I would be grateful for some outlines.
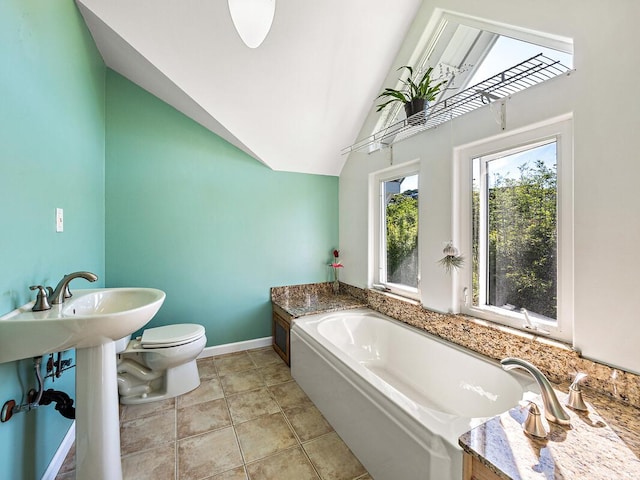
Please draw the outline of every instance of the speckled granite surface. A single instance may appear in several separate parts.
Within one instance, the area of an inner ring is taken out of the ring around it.
[[[365,290],[340,282],[340,296],[333,295],[330,283],[323,283],[271,288],[271,299],[294,317],[329,311],[366,306],[405,323],[426,331],[441,338],[496,360],[511,356],[521,358],[534,364],[555,384],[571,382],[579,371],[589,375],[581,382],[584,387],[607,395],[612,398],[640,408],[640,376],[582,358],[566,344],[464,315],[442,314],[425,309],[417,302],[374,290]]]
[[[528,410],[524,407],[516,407],[490,420],[461,436],[459,443],[464,450],[477,458],[500,478],[516,480],[563,479],[616,480],[640,480],[640,445],[638,436],[628,436],[627,426],[640,423],[628,408],[620,408],[620,403],[598,397],[593,399],[589,412],[577,412],[567,408],[571,419],[571,426],[565,427],[543,421],[549,432],[547,439],[537,439],[523,433],[521,425],[525,420]],[[557,389],[558,399],[563,403],[567,395]],[[543,405],[538,396],[536,403]]]
[[[516,407],[491,420],[462,436],[460,442],[464,449],[478,458],[502,478],[515,480],[540,479],[640,479],[640,376],[582,358],[566,344],[463,315],[442,314],[424,309],[419,303],[379,291],[362,289],[341,283],[339,297],[332,293],[330,283],[272,288],[272,300],[295,317],[328,311],[365,306],[446,340],[496,360],[511,356],[521,358],[534,364],[563,392],[568,392],[568,384],[578,372],[588,373],[588,377],[582,381],[584,396],[591,409],[588,415],[571,411],[572,425],[569,429],[552,424],[550,437],[545,440],[532,439],[524,434],[521,427],[527,412],[521,407]],[[566,393],[558,393],[562,401]]]
[[[279,287],[271,288],[271,301],[279,306],[294,318],[317,313],[329,312],[363,307],[367,306],[366,298],[362,296],[358,297],[350,294],[344,284],[340,283],[340,292],[336,295],[333,291],[330,283],[311,284]]]
[[[578,372],[587,373],[588,377],[581,382],[585,388],[604,393],[615,399],[640,408],[640,376],[588,360],[583,358],[568,345],[550,339],[463,315],[441,314],[424,309],[418,302],[414,302],[377,291],[367,290],[367,295],[369,307],[389,316],[426,331],[441,338],[497,360],[507,357],[519,357],[534,364],[554,383],[571,382]]]

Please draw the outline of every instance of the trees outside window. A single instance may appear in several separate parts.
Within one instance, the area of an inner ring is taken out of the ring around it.
[[[412,298],[419,298],[419,214],[419,191],[418,184],[419,176],[416,172],[417,162],[411,162],[400,167],[377,173],[372,180],[377,202],[375,229],[376,233],[375,252],[376,274],[373,281],[383,285],[394,293]]]
[[[557,183],[556,142],[552,141],[544,144],[520,149],[515,153],[505,152],[497,156],[474,159],[473,226],[473,304],[477,306],[487,305],[517,311],[523,308],[551,320],[557,319]]]
[[[386,278],[387,282],[409,286],[414,288],[418,288],[418,188],[395,193],[387,194],[385,211],[386,223]],[[413,179],[400,179],[385,183],[385,191],[394,184],[413,183]],[[415,179],[417,184],[417,174]]]

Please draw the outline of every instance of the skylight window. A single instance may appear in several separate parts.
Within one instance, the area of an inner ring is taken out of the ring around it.
[[[505,36],[499,35],[494,43],[488,52],[477,66],[473,70],[473,74],[467,82],[467,86],[472,86],[505,70],[529,58],[541,53],[548,57],[558,61],[567,67],[573,68],[573,55],[568,53],[523,41]]]
[[[559,61],[565,70],[573,68],[573,43],[571,39],[531,31],[447,12],[443,12],[431,32],[416,49],[409,62],[418,76],[432,66],[437,80],[447,80],[447,85],[433,104],[439,102],[540,54],[552,60]],[[395,125],[405,118],[404,110],[399,103],[383,109],[372,133],[372,138],[377,138],[378,134],[387,135],[381,143],[377,140],[363,142],[368,145],[370,151],[375,150],[383,144],[393,143],[387,132],[395,136]]]

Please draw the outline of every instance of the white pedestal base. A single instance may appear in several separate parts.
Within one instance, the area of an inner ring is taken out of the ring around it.
[[[120,453],[120,434],[115,344],[111,341],[105,344],[90,348],[78,349],[76,353],[76,480],[122,480],[122,473]]]

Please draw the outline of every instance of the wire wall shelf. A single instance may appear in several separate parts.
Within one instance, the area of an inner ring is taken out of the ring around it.
[[[356,151],[372,151],[410,137],[423,131],[433,128],[452,119],[494,102],[501,101],[503,110],[502,119],[504,123],[504,100],[516,93],[560,75],[569,74],[572,69],[542,54],[539,54],[445,99],[429,106],[426,112],[421,112],[397,122],[342,150],[342,154],[346,154]]]

